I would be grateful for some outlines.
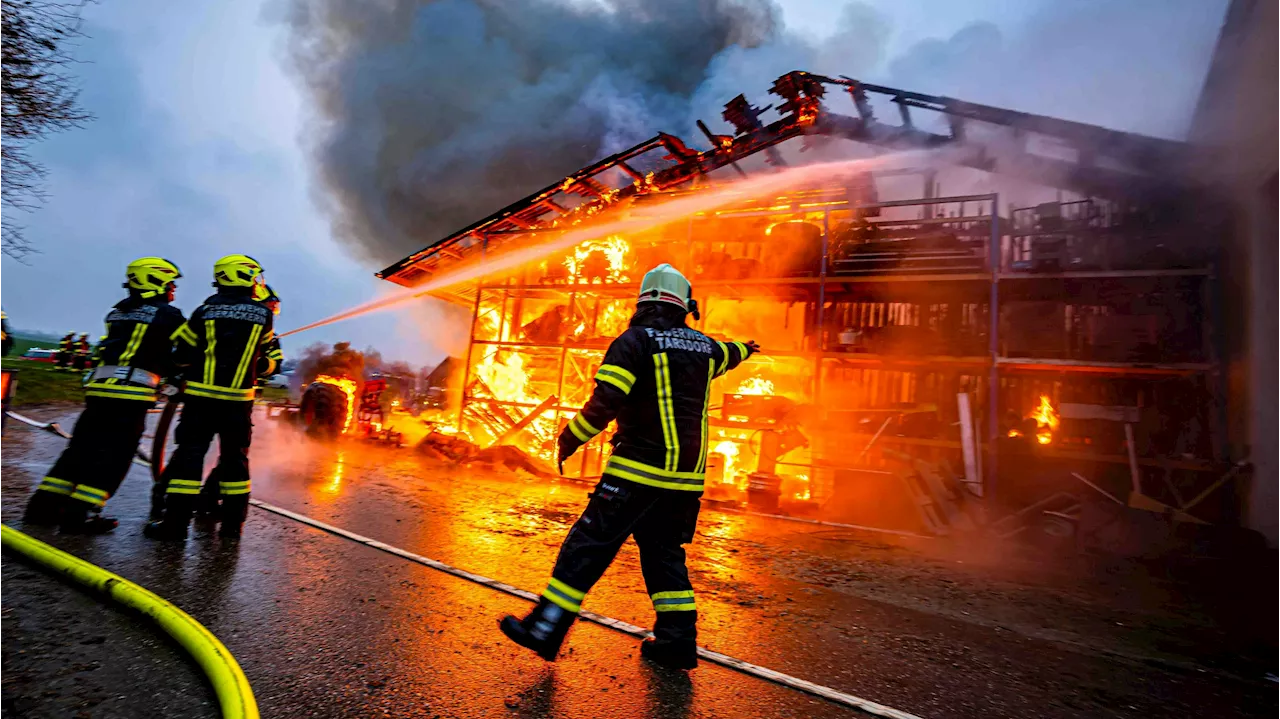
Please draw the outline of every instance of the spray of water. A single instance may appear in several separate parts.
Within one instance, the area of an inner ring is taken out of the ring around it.
[[[376,311],[398,306],[420,297],[493,274],[506,272],[568,249],[586,241],[613,235],[640,232],[687,219],[695,215],[714,211],[748,199],[766,197],[807,185],[829,184],[858,173],[903,167],[915,167],[935,160],[936,152],[912,151],[870,158],[814,164],[756,176],[701,193],[646,207],[643,215],[567,229],[564,233],[548,237],[541,235],[515,250],[460,265],[418,287],[365,303],[284,333],[281,338]]]

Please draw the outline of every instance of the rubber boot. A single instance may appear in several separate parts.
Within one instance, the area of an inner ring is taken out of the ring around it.
[[[189,507],[181,508],[170,507],[165,510],[165,517],[161,520],[148,523],[144,529],[144,536],[153,539],[172,541],[178,541],[187,539],[192,512]]]
[[[31,496],[26,506],[23,517],[24,523],[30,525],[55,525],[60,523],[65,508],[71,500],[65,495],[49,491],[37,490]]]
[[[164,516],[167,482],[163,481],[157,481],[153,483],[150,499],[149,521],[160,521]]]
[[[523,619],[508,615],[499,622],[500,629],[512,641],[535,652],[546,661],[554,661],[565,638],[577,615],[563,609],[543,597],[533,611]]]
[[[242,528],[247,515],[249,494],[244,494],[226,496],[222,498],[221,509],[221,524],[218,534],[220,538],[225,539],[238,540],[241,536]]]
[[[94,535],[107,533],[114,530],[118,525],[117,518],[101,516],[99,508],[89,506],[83,502],[73,500],[68,504],[63,513],[59,528],[60,533],[69,534]]]
[[[660,642],[650,637],[641,644],[641,656],[648,660],[671,669],[689,670],[697,667],[697,651],[696,642],[689,640]]]
[[[220,497],[220,488],[218,480],[219,468],[215,467],[209,474],[201,488],[197,505],[196,514],[197,518],[206,517],[217,517]]]

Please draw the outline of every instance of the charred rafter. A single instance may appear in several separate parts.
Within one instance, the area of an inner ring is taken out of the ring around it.
[[[381,278],[411,286],[427,279],[441,259],[468,254],[491,237],[562,227],[618,201],[680,187],[723,167],[744,172],[737,162],[762,151],[771,165],[785,166],[776,145],[807,134],[835,137],[891,149],[955,147],[947,162],[1008,175],[1093,196],[1114,199],[1152,200],[1171,193],[1169,178],[1184,175],[1186,150],[1184,144],[1080,123],[866,83],[846,77],[833,78],[795,70],[777,79],[769,91],[783,101],[775,110],[781,117],[766,125],[760,117],[774,106],[754,107],[742,94],[727,103],[722,116],[734,129],[734,135],[718,135],[699,124],[713,147],[702,152],[691,148],[676,136],[664,133],[597,162],[433,244],[378,273]],[[852,99],[856,116],[831,112],[823,103],[830,87],[839,87]],[[913,118],[913,111],[935,112],[947,118],[948,134],[924,131]],[[1046,138],[1076,159],[1056,159],[1032,152],[1027,146],[1035,135]],[[898,107],[899,125],[882,122],[876,116],[871,99],[874,95]],[[661,150],[666,166],[647,172],[636,166],[641,157]],[[611,172],[632,182],[624,187],[605,181]],[[574,206],[556,198],[576,194],[584,200]],[[987,131],[982,142],[971,129],[978,125]]]

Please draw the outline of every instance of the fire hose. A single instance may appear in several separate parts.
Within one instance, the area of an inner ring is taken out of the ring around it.
[[[734,670],[877,716],[893,719],[920,719],[914,715],[818,684],[789,675],[730,656],[699,647],[698,654],[703,659]],[[250,504],[264,511],[285,517],[355,542],[528,601],[537,601],[533,593],[384,543],[256,499],[249,499]],[[170,397],[161,415],[153,441],[153,454],[162,463],[167,442],[167,428],[177,408],[176,398]],[[584,610],[580,616],[585,620],[639,638],[652,636],[648,631],[626,622]],[[250,691],[245,714],[224,714],[225,717],[242,717],[256,719],[258,714]],[[801,519],[809,523],[844,527],[861,528],[848,525]],[[239,673],[239,667],[219,642],[223,652]],[[34,427],[41,427],[41,423],[21,418]],[[780,515],[762,515],[788,519]],[[244,683],[245,690],[249,691],[247,679]],[[53,433],[66,437],[59,430]],[[195,624],[188,615],[182,615]],[[5,545],[10,544],[6,535]]]
[[[99,596],[136,611],[152,621],[182,646],[198,664],[212,686],[224,719],[256,719],[260,716],[249,681],[231,653],[210,631],[185,612],[156,594],[122,577],[35,539],[7,525],[0,525],[0,539],[5,550],[17,553],[57,575],[83,586]]]
[[[20,553],[35,562],[151,619],[188,651],[201,667],[213,687],[225,719],[257,719],[259,715],[250,685],[235,659],[221,642],[197,621],[169,602],[142,587],[92,564],[45,544],[6,525],[0,525],[4,548]],[[180,403],[180,395],[169,398],[160,412],[150,457],[138,449],[132,462],[151,469],[155,487],[159,487],[168,432]],[[5,411],[7,416],[34,428],[45,431],[67,440],[71,438],[56,422],[41,422],[11,411]],[[157,492],[153,489],[152,495],[153,509]]]

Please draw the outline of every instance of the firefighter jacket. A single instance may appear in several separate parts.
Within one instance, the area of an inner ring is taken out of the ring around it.
[[[272,343],[275,339],[272,312],[262,304],[252,299],[250,288],[221,288],[193,312],[189,320],[173,333],[174,357],[186,380],[185,395],[233,401],[253,401],[256,377],[272,374],[278,361],[270,358]]]
[[[580,413],[571,420],[560,437],[562,447],[574,450],[601,432],[615,418],[618,430],[611,440],[614,450],[603,474],[666,489],[702,492],[708,444],[708,415],[711,381],[739,365],[750,353],[742,342],[719,342],[682,324],[668,329],[634,325],[612,342],[595,377],[596,389]]]
[[[171,349],[170,336],[185,321],[182,312],[169,304],[164,296],[145,298],[130,296],[115,305],[105,319],[106,330],[98,345],[97,358],[86,384],[86,396],[104,397],[154,402],[160,383],[174,372]]]

